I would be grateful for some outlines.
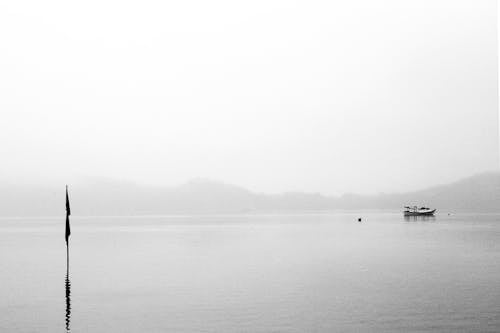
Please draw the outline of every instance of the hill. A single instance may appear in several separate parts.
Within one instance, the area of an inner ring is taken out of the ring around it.
[[[141,186],[131,183],[112,181],[103,181],[71,186],[70,195],[73,215],[139,215],[239,213],[291,211],[309,211],[347,209],[399,209],[408,204],[415,204],[435,207],[441,212],[448,211],[500,212],[500,172],[490,172],[474,176],[452,183],[412,192],[372,195],[345,194],[339,197],[332,197],[314,193],[303,193],[297,192],[271,195],[252,192],[240,187],[223,183],[197,179],[176,187],[163,187]],[[37,216],[64,215],[64,185],[57,188],[5,185],[0,188],[0,216]]]

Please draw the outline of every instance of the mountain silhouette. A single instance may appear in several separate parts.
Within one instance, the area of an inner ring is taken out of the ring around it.
[[[195,179],[176,187],[145,186],[121,181],[103,180],[69,186],[72,199],[72,214],[77,216],[106,215],[124,216],[129,215],[196,214],[318,211],[348,209],[401,209],[405,205],[423,205],[437,208],[439,212],[461,211],[482,212],[500,212],[500,172],[488,172],[463,179],[453,183],[431,187],[426,189],[404,193],[369,195],[346,194],[341,196],[327,196],[316,193],[291,192],[280,194],[265,194],[252,192],[244,188],[224,183],[202,179]],[[0,188],[0,216],[49,216],[64,215],[64,185],[58,189],[38,186],[34,187],[10,185],[5,185]]]

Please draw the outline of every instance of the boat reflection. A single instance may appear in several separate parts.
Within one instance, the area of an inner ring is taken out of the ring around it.
[[[436,220],[435,216],[431,215],[411,216],[406,216],[405,214],[404,218],[406,222],[421,222],[419,221],[428,222],[433,222]]]

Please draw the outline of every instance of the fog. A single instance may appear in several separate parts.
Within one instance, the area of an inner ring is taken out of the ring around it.
[[[0,5],[0,181],[27,184],[63,184],[97,178],[110,178],[148,185],[170,185],[201,177],[236,184],[257,192],[305,191],[329,194],[407,191],[445,183],[499,167],[497,87],[497,1],[457,0],[261,1],[243,2],[225,1],[74,1],[4,1]]]

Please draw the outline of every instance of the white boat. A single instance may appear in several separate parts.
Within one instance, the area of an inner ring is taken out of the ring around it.
[[[411,207],[409,206],[405,206],[404,215],[405,216],[433,216],[436,210],[437,209],[432,209],[425,207],[419,207],[415,206]]]

